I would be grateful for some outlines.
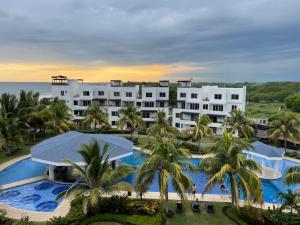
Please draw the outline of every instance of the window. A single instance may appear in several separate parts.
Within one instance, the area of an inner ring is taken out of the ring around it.
[[[116,111],[112,111],[111,114],[111,116],[119,116],[118,112]]]
[[[160,92],[160,97],[166,97],[166,93],[164,92]]]
[[[213,111],[223,111],[223,105],[213,105]]]
[[[176,113],[175,116],[176,118],[180,118],[180,113]]]
[[[237,94],[232,94],[231,97],[232,100],[238,100],[239,99],[239,95]]]
[[[208,110],[208,104],[203,104],[203,108],[204,110]]]
[[[190,109],[197,110],[199,109],[199,104],[190,104]]]
[[[114,95],[115,97],[119,97],[120,96],[120,92],[114,92]]]
[[[178,128],[180,128],[180,123],[175,123],[175,127]]]
[[[214,95],[215,99],[222,99],[222,95],[220,94],[216,94]]]
[[[83,100],[83,106],[90,106],[91,102],[90,100]]]
[[[237,109],[237,106],[236,105],[232,105],[232,111]]]
[[[180,93],[180,97],[182,98],[186,98],[186,93]]]
[[[100,96],[104,96],[104,91],[98,91],[98,95]]]
[[[116,125],[116,121],[111,121],[112,126],[115,126]]]
[[[141,107],[141,102],[137,102],[136,105],[139,107]]]
[[[144,107],[154,107],[154,102],[145,102]]]
[[[126,92],[126,97],[132,97],[132,92]]]
[[[63,91],[61,91],[61,96],[64,96],[65,92]]]
[[[196,93],[192,93],[191,96],[191,98],[197,98],[197,94]]]
[[[164,107],[165,106],[164,102],[160,102],[159,105],[159,107]]]
[[[152,93],[151,92],[147,92],[146,95],[146,97],[150,97],[151,98],[152,97]]]
[[[78,105],[78,101],[76,100],[74,100],[73,103],[73,105]]]
[[[143,112],[142,117],[145,118],[150,118],[150,113],[148,112]]]
[[[83,91],[83,96],[89,96],[90,95],[89,91]]]

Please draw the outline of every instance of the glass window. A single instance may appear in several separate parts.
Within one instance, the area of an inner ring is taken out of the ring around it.
[[[104,91],[98,91],[98,95],[100,96],[104,96]]]
[[[114,96],[116,97],[120,96],[120,92],[114,92]]]
[[[132,92],[126,92],[126,97],[132,97]]]
[[[220,94],[215,94],[215,99],[222,99],[222,95]]]
[[[238,100],[239,99],[239,95],[237,94],[232,94],[231,97],[232,100]]]
[[[197,94],[196,93],[192,93],[191,96],[191,98],[197,98]]]
[[[180,97],[182,98],[186,98],[186,93],[180,93]]]
[[[146,95],[146,97],[152,97],[152,93],[151,92],[147,92]]]

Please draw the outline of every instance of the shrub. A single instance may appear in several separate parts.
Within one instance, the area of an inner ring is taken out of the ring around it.
[[[21,219],[14,222],[13,225],[34,225],[34,223],[30,221],[28,216],[24,216],[26,217],[22,217]]]
[[[70,221],[65,217],[55,217],[51,218],[49,222],[47,222],[47,225],[70,225]]]
[[[262,211],[254,207],[248,206],[246,207],[240,208],[240,212],[239,210],[238,214],[243,220],[249,224],[262,224],[264,223],[264,219],[262,215]]]
[[[118,213],[129,213],[130,211],[130,206],[128,197],[125,195],[122,196],[114,195],[109,198],[102,198],[102,200],[100,202],[100,210],[101,212]]]
[[[208,152],[208,148],[210,147],[200,147],[200,148],[199,150],[199,146],[188,142],[182,142],[182,147],[190,150],[190,152],[197,154],[205,154]]]
[[[142,201],[133,201],[133,213],[137,214],[146,215],[152,215],[156,214],[159,210],[159,205],[157,201],[153,200],[144,200]]]
[[[192,138],[192,134],[191,134],[187,132],[178,132],[177,136],[176,134],[177,139],[184,141],[187,141],[191,139]]]

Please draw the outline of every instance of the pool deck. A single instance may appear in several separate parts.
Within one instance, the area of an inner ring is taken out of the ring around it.
[[[14,208],[8,205],[4,204],[0,204],[0,209],[6,211],[6,217],[14,219],[19,219],[27,215],[32,221],[41,222],[47,221],[52,218],[61,216],[62,217],[66,216],[70,209],[70,204],[72,200],[72,197],[68,198],[65,198],[53,212],[46,212],[28,211],[21,209]],[[224,195],[206,194],[204,195],[200,194],[196,194],[196,196],[188,195],[188,200],[192,201],[198,198],[200,202],[231,202],[230,195]],[[47,179],[47,176],[39,176],[41,177],[36,177],[0,186],[0,190],[2,190],[13,187],[26,184],[45,179]],[[27,158],[31,155],[25,155],[9,161],[4,163],[0,165],[0,171],[13,164]],[[143,198],[150,199],[159,199],[161,195],[157,192],[148,192],[143,195]],[[273,204],[265,203],[261,206],[256,204],[256,207],[267,209],[269,207],[279,207],[279,204]],[[169,193],[169,200],[180,200],[180,197],[175,193]],[[206,155],[193,155],[193,158],[205,158],[213,156],[208,154]],[[105,197],[109,197],[114,194],[127,194],[127,192],[117,192],[109,195],[105,195]],[[285,159],[300,163],[300,160],[293,159],[285,156]],[[131,198],[139,198],[139,195],[133,191]],[[134,149],[141,150],[140,148],[134,147]],[[245,201],[241,201],[242,206]]]

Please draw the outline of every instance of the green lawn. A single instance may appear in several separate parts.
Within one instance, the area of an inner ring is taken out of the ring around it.
[[[246,108],[247,116],[251,118],[269,118],[273,116],[280,111],[279,109],[281,105],[284,105],[284,103],[252,103],[250,102],[247,106]],[[300,113],[295,113],[299,119],[300,119]]]
[[[170,219],[167,220],[167,225],[182,225],[186,224],[191,225],[233,225],[236,223],[226,217],[222,211],[222,210],[225,205],[224,203],[212,203],[215,207],[215,213],[211,214],[208,214],[204,209],[204,204],[200,203],[201,212],[200,213],[196,213],[190,212],[180,214],[176,213],[174,217]],[[171,208],[175,211],[176,207],[175,202],[172,202]]]

